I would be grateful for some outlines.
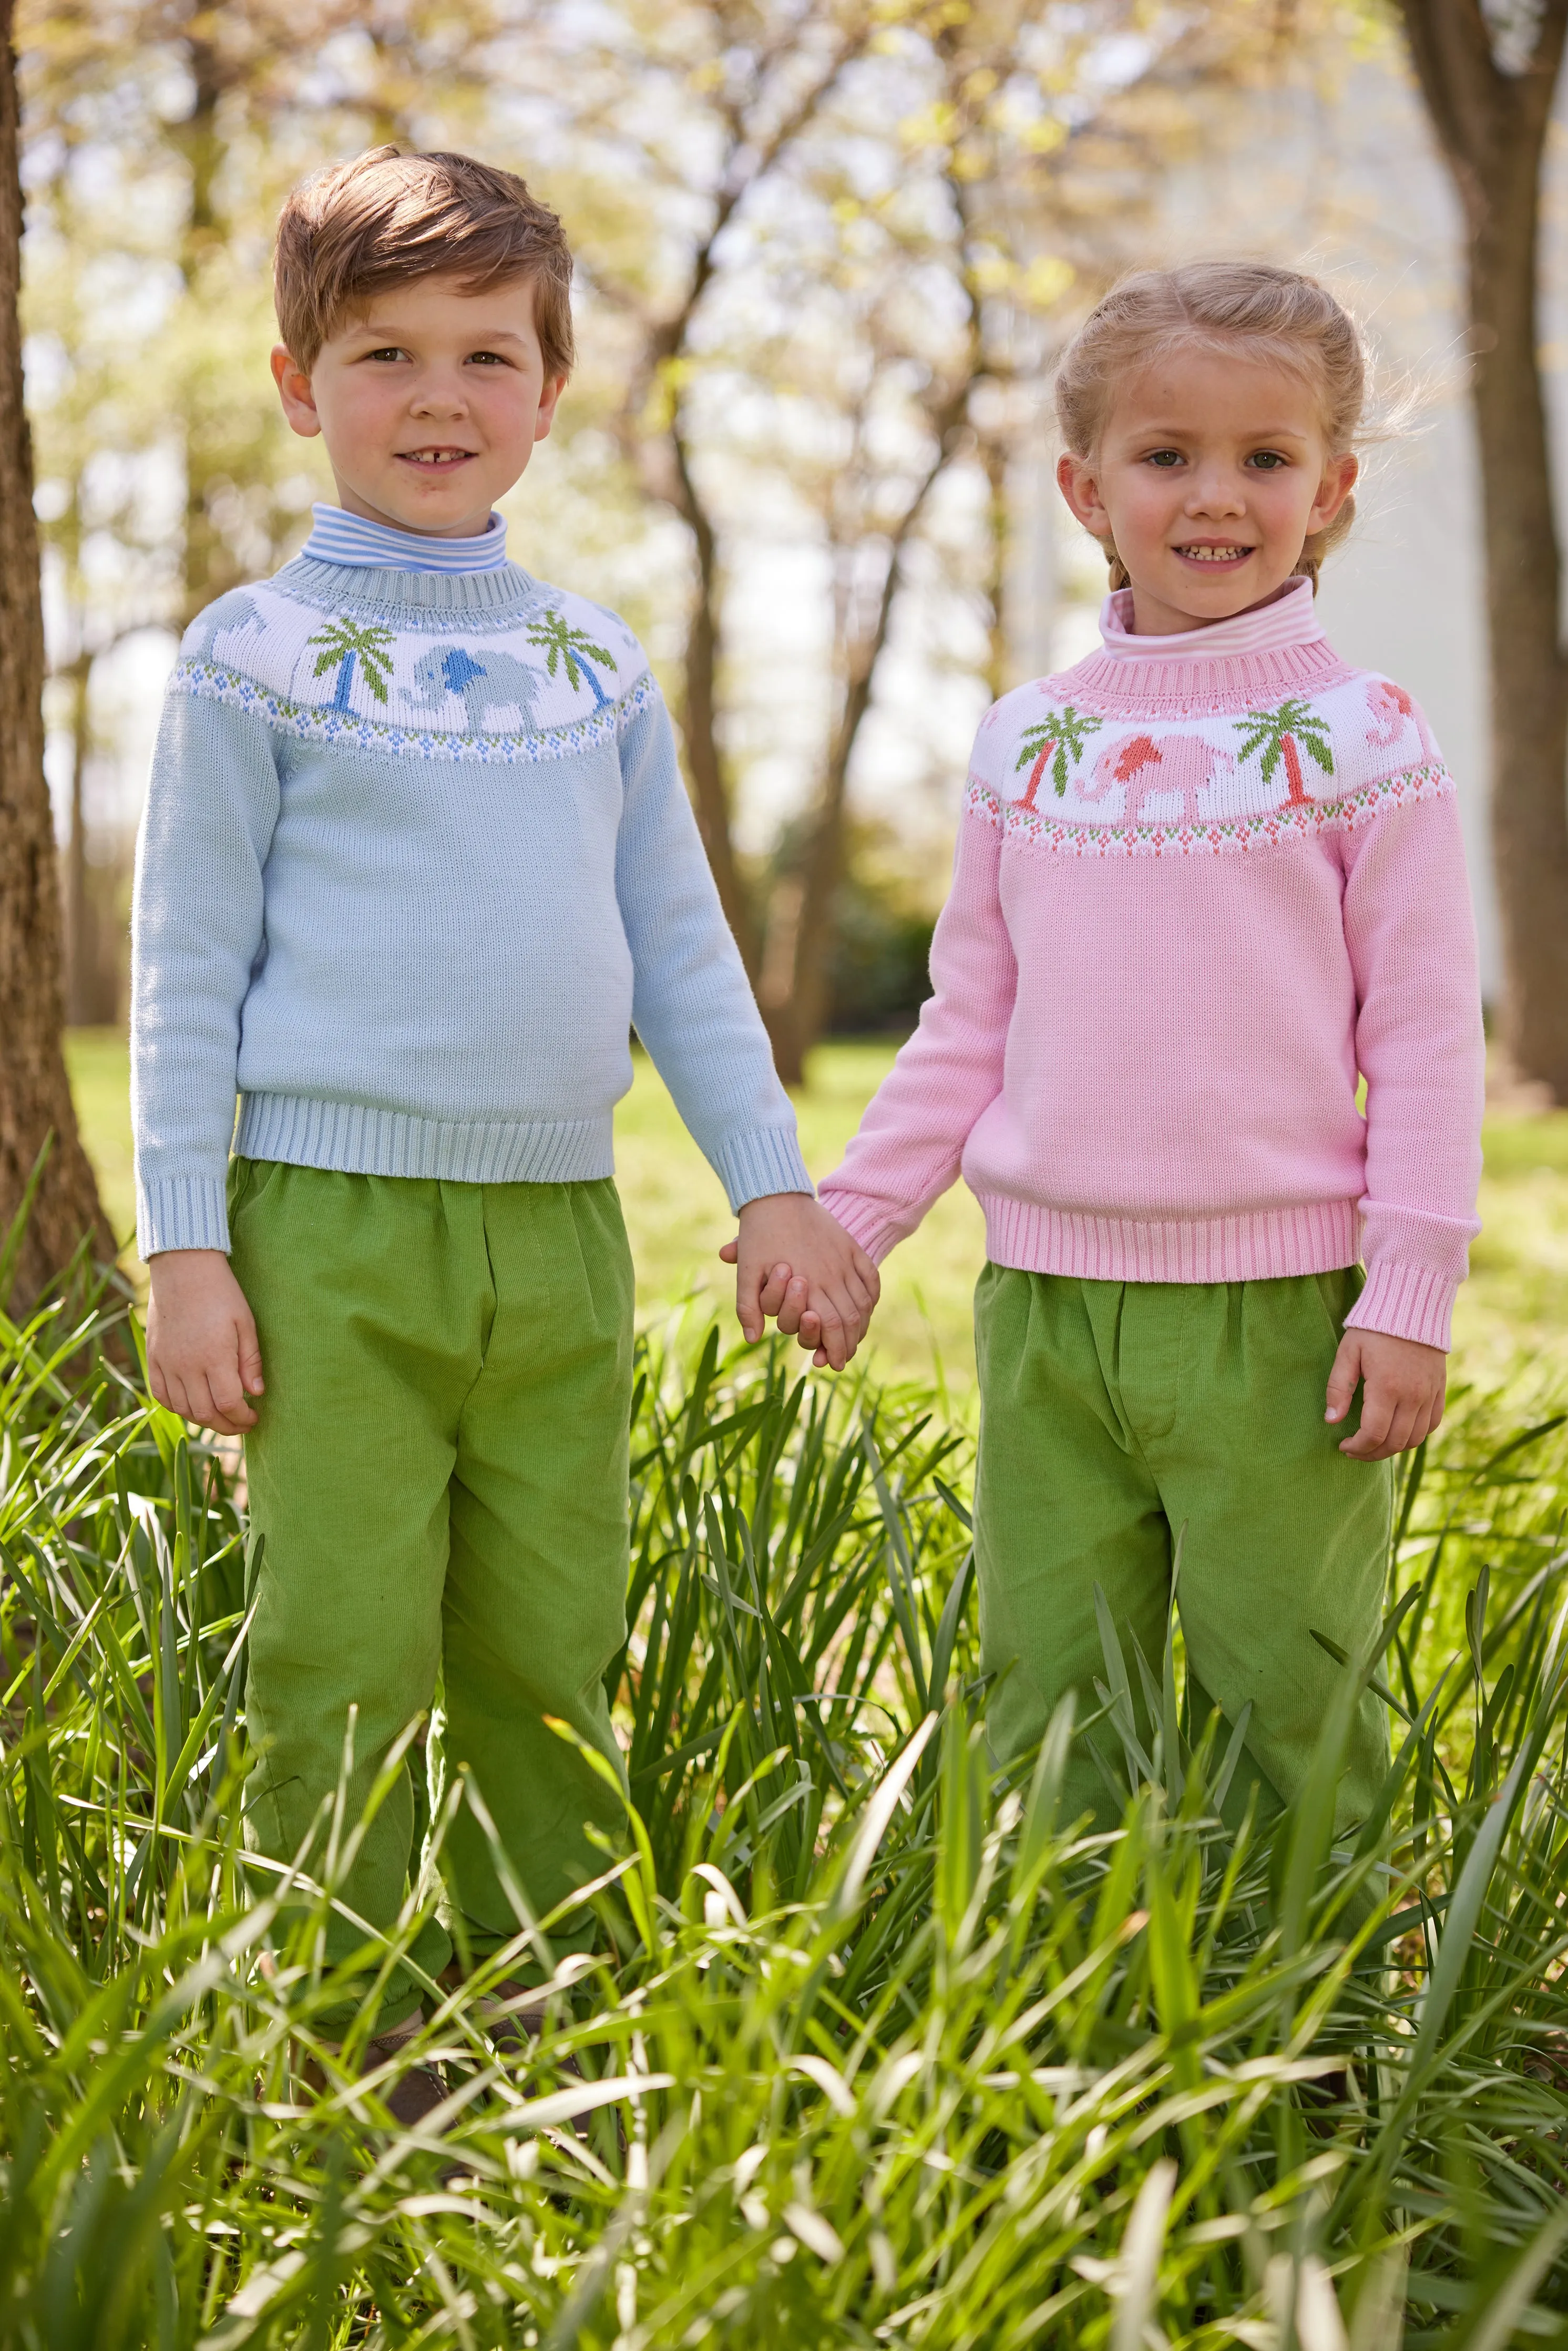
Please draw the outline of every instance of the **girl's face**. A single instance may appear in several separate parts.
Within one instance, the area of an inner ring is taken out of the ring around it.
[[[1292,575],[1308,537],[1329,525],[1349,495],[1359,467],[1354,455],[1331,455],[1312,387],[1288,370],[1239,348],[1233,353],[1178,350],[1151,363],[1119,388],[1094,455],[1061,457],[1058,482],[1075,516],[1094,537],[1112,538],[1132,581],[1134,632],[1164,635],[1210,625],[1266,600]]]

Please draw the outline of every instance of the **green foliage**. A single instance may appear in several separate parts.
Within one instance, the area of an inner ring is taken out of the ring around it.
[[[797,1380],[783,1353],[645,1350],[634,1414],[632,1637],[612,1670],[634,1807],[600,1886],[601,1952],[559,1959],[519,1895],[517,1940],[455,1994],[432,1985],[422,2045],[448,2066],[447,2136],[399,2130],[353,2037],[333,2053],[317,2024],[338,1995],[319,1931],[356,1826],[328,1803],[311,1845],[280,1873],[243,1854],[241,1516],[225,1462],[150,1403],[113,1353],[113,1303],[101,1294],[0,1329],[0,2346],[53,2351],[372,2346],[1052,2346],[1387,2345],[1473,2345],[1559,2339],[1568,2298],[1568,2004],[1561,1989],[1564,1687],[1553,1542],[1568,1457],[1559,1426],[1505,1436],[1478,1409],[1407,1481],[1383,1654],[1351,1663],[1304,1797],[1271,1840],[1218,1822],[1233,1742],[1186,1716],[1178,1636],[1156,1673],[1107,1630],[1104,1702],[1079,1726],[1065,1711],[1019,1772],[995,1773],[982,1737],[962,1444],[936,1426],[922,1395]],[[1360,1675],[1375,1675],[1406,1721],[1377,1818],[1343,1845],[1331,1824],[1338,1755]],[[1086,1837],[1059,1813],[1068,1742],[1087,1734],[1113,1774],[1132,1750],[1131,1676],[1148,1676],[1153,1751],[1134,1756],[1120,1834]],[[478,1998],[522,1959],[549,1970],[548,2029],[525,2057],[497,2054]],[[406,1950],[431,1896],[428,1873],[391,1941]],[[433,1854],[463,1792],[434,1802]]]

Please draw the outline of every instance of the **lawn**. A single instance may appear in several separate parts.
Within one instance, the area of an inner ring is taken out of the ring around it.
[[[1458,1379],[1487,1390],[1512,1379],[1545,1395],[1568,1384],[1568,1113],[1499,1112],[1486,1122],[1481,1235],[1457,1316],[1455,1371]],[[638,1054],[633,1088],[617,1114],[617,1170],[637,1264],[642,1316],[650,1323],[672,1305],[692,1297],[704,1313],[728,1294],[729,1276],[716,1253],[732,1228],[721,1192],[649,1061]],[[895,1252],[883,1270],[883,1298],[867,1353],[867,1366],[878,1381],[929,1376],[936,1366],[956,1407],[968,1403],[974,1381],[969,1297],[984,1255],[979,1209],[961,1184],[936,1205],[917,1237]],[[122,1237],[132,1229],[133,1206],[126,1049],[116,1030],[73,1031],[67,1043],[79,1115],[110,1220]],[[895,1050],[893,1042],[831,1042],[818,1050],[798,1107],[807,1163],[819,1179],[832,1168]]]
[[[955,1194],[894,1263],[866,1381],[801,1378],[793,1349],[722,1349],[705,1322],[727,1279],[712,1257],[728,1220],[655,1078],[643,1064],[621,1121],[622,1176],[644,1286],[632,1489],[631,1637],[607,1677],[631,1783],[626,1834],[606,1843],[596,1951],[562,1954],[517,1889],[517,1936],[456,1989],[428,1983],[419,2053],[445,2067],[444,2135],[399,2130],[361,2060],[371,2005],[340,2050],[338,2013],[416,1938],[439,1888],[436,1858],[465,1792],[431,1745],[417,1778],[428,1861],[394,1930],[330,1968],[321,1931],[359,1826],[328,1807],[285,1876],[243,1851],[244,1520],[229,1458],[149,1402],[104,1293],[51,1302],[0,1343],[0,2351],[1119,2351],[1164,2343],[1172,2351],[1483,2351],[1568,2339],[1568,1670],[1560,1611],[1568,1428],[1533,1405],[1564,1378],[1568,1119],[1500,1115],[1489,1129],[1488,1234],[1466,1301],[1459,1364],[1471,1387],[1431,1448],[1404,1468],[1383,1656],[1356,1661],[1391,1707],[1396,1759],[1361,1831],[1336,1838],[1333,1804],[1358,1684],[1348,1671],[1325,1711],[1310,1777],[1276,1828],[1223,1823],[1239,1740],[1188,1713],[1179,1631],[1146,1663],[1103,1626],[1105,1682],[1058,1713],[1038,1755],[998,1772],[986,1749],[968,1523],[970,1438],[930,1385],[934,1344],[963,1404],[972,1399],[967,1297],[982,1244],[974,1205]],[[84,1126],[116,1224],[131,1214],[123,1044],[88,1033],[70,1043]],[[846,1044],[821,1054],[800,1111],[812,1168],[831,1166],[889,1051]],[[1074,1739],[1091,1745],[1124,1826],[1100,1836],[1062,1817],[1062,1772]],[[539,2035],[508,2050],[484,1996],[525,1966],[546,1984]]]

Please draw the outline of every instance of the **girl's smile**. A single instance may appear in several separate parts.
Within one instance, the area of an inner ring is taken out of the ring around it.
[[[1224,354],[1197,345],[1167,352],[1121,385],[1094,452],[1061,459],[1058,480],[1075,515],[1095,537],[1112,541],[1132,584],[1134,633],[1173,634],[1211,624],[1270,598],[1295,573],[1307,538],[1331,523],[1352,489],[1358,467],[1354,456],[1332,455],[1322,423],[1320,399],[1305,376],[1239,345]]]

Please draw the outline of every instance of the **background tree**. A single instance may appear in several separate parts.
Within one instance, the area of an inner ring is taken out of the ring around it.
[[[35,1295],[88,1237],[110,1259],[114,1245],[99,1209],[94,1178],[79,1141],[61,1050],[60,905],[51,808],[44,773],[41,700],[44,643],[29,431],[24,405],[19,310],[21,208],[12,0],[0,0],[0,1220],[8,1225],[21,1202],[37,1157],[51,1133],[55,1143],[15,1271],[22,1296]]]
[[[1539,358],[1538,287],[1542,170],[1568,25],[1568,0],[1484,10],[1478,0],[1399,0],[1399,13],[1432,129],[1458,194],[1462,213],[1473,404],[1479,465],[1490,659],[1491,812],[1504,960],[1503,1041],[1520,1075],[1546,1083],[1559,1102],[1568,1102],[1568,668],[1561,611],[1563,562]]]

